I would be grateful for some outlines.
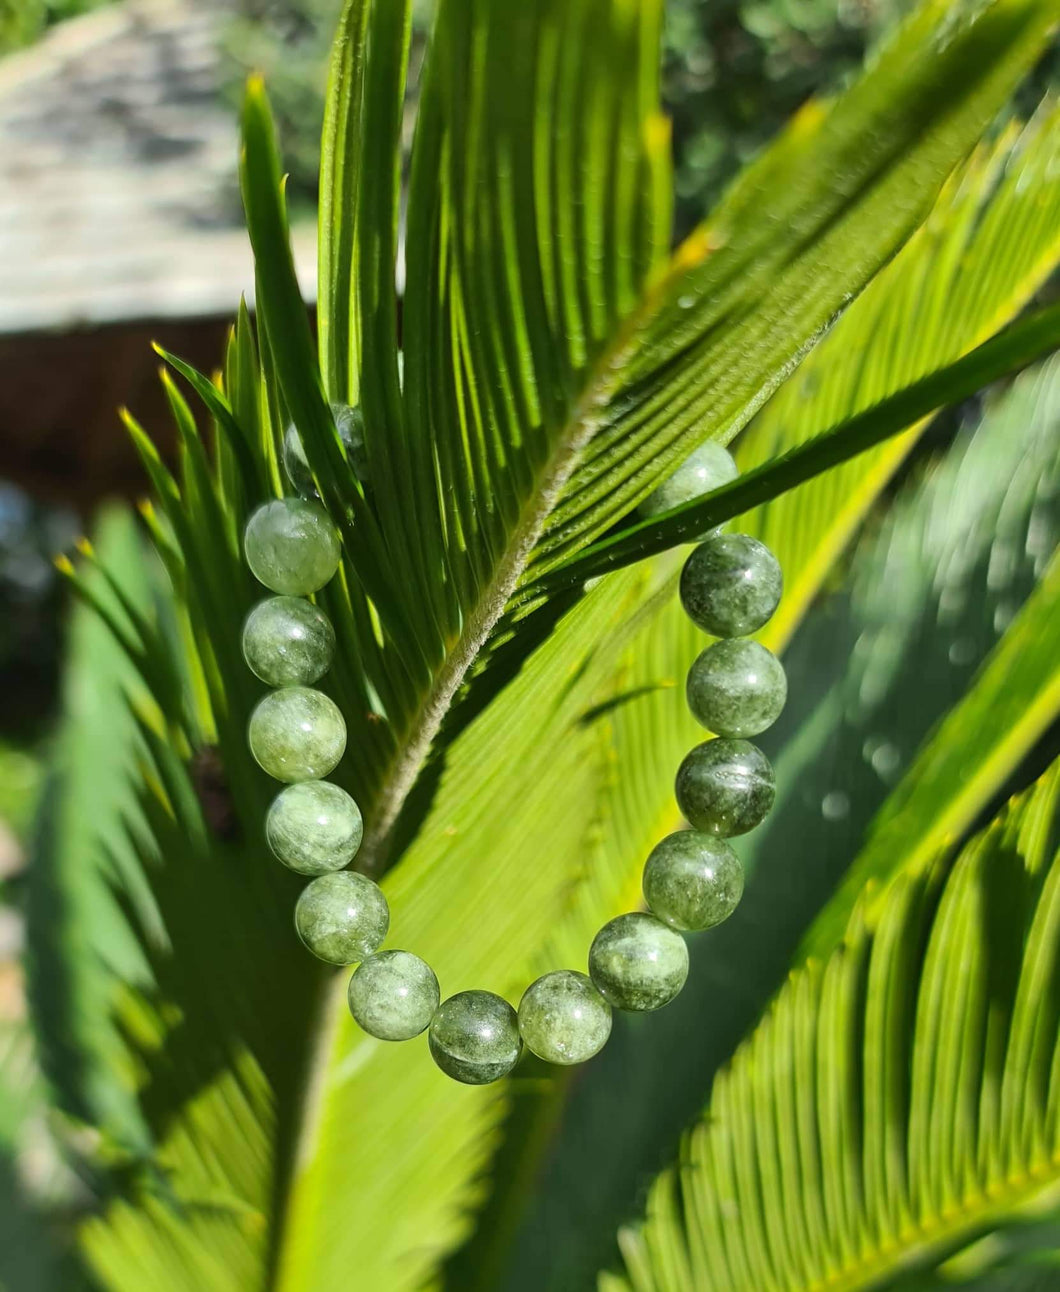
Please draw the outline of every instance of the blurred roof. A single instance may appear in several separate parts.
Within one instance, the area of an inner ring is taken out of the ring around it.
[[[243,292],[253,291],[252,259],[241,219],[236,181],[237,137],[234,111],[221,100],[218,28],[225,15],[224,5],[206,0],[130,0],[54,27],[40,43],[0,62],[0,333],[19,333],[139,319],[189,319],[231,314]],[[314,230],[307,226],[292,230],[300,281],[308,300],[315,296]]]

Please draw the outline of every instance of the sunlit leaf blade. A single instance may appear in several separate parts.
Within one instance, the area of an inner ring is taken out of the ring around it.
[[[953,862],[899,871],[882,895],[856,905],[840,945],[824,961],[812,960],[794,972],[755,1031],[716,1080],[704,1119],[685,1140],[679,1168],[660,1177],[649,1196],[647,1222],[621,1235],[628,1280],[603,1284],[649,1292],[683,1288],[867,1288],[912,1265],[931,1265],[1007,1216],[1032,1211],[1057,1187],[1056,1065],[1060,1044],[1060,1012],[1045,988],[1059,969],[1060,855],[1057,851],[1060,768],[1056,764],[1029,792],[1009,805]]]
[[[544,591],[573,587],[637,560],[690,541],[710,529],[767,502],[857,456],[937,410],[957,404],[998,379],[1012,375],[1060,346],[1060,307],[1055,306],[1028,317],[969,354],[807,442],[793,448],[701,500],[690,502],[659,519],[646,520],[590,547],[527,590],[528,598]]]
[[[1050,23],[1046,5],[1004,0],[986,8],[928,3],[882,58],[832,111],[811,110],[767,155],[668,271],[662,267],[666,139],[658,124],[657,1],[631,7],[612,0],[546,1],[515,7],[450,0],[440,6],[425,69],[409,193],[402,378],[398,378],[393,280],[395,103],[405,38],[403,6],[371,6],[359,109],[353,81],[343,117],[348,130],[362,112],[364,183],[357,193],[357,278],[371,500],[366,521],[346,534],[353,568],[373,601],[415,690],[408,707],[389,714],[399,750],[367,804],[366,865],[385,864],[391,830],[447,710],[532,557],[534,571],[573,553],[638,498],[694,437],[734,434],[831,318],[902,243],[1039,49]],[[263,309],[281,383],[330,507],[359,506],[360,491],[341,484],[323,401],[302,373],[309,333],[288,318],[297,298],[277,195],[279,178],[256,90],[247,104],[245,183],[249,223],[262,268]],[[684,404],[679,391],[691,381],[698,395]],[[338,59],[350,76],[348,39]],[[803,238],[792,256],[790,231]],[[297,331],[290,353],[282,334]]]
[[[992,148],[982,148],[952,178],[926,224],[833,329],[827,339],[756,420],[736,450],[740,465],[755,465],[814,436],[838,420],[855,415],[940,366],[951,363],[1018,313],[1053,271],[1060,257],[1060,108],[1047,100],[1034,120],[1021,130],[1014,124]],[[826,570],[924,428],[922,424],[820,480],[802,486],[768,512],[753,512],[740,525],[772,546],[784,566],[796,562],[808,575],[800,584],[788,583],[782,616],[791,631]],[[813,518],[824,514],[836,519],[831,544],[817,550],[813,566],[802,560],[812,542]]]
[[[500,1260],[506,1292],[529,1292],[552,1281],[578,1286],[611,1258],[615,1227],[637,1207],[642,1181],[671,1157],[681,1132],[702,1106],[706,1085],[785,978],[799,939],[854,857],[870,820],[938,719],[964,695],[979,665],[1038,580],[1060,533],[1060,365],[1020,377],[976,430],[973,422],[926,483],[909,482],[878,532],[866,538],[852,564],[852,593],[835,592],[813,613],[784,656],[793,684],[786,712],[773,730],[758,738],[777,768],[778,802],[764,825],[736,843],[749,880],[743,900],[730,921],[694,943],[689,982],[676,1002],[649,1020],[619,1020],[606,1050],[571,1088],[565,1110],[547,1109],[546,1143],[528,1146],[545,1163],[539,1178],[522,1181],[509,1161],[495,1179],[493,1208],[527,1213],[516,1241],[496,1243],[486,1222],[450,1286],[477,1288],[473,1272]],[[651,743],[625,748],[614,794],[638,802],[638,820],[604,832],[591,881],[623,891],[626,904],[635,894],[644,851],[621,857],[624,828],[639,845],[639,820],[649,820],[659,835],[678,824],[666,783],[654,802],[643,799],[648,777],[637,753]],[[653,710],[665,711],[677,731],[687,718],[679,681],[698,644],[679,614],[661,628],[675,642],[673,663],[651,680],[673,682],[613,711],[634,739],[644,736]],[[1036,679],[1012,677],[1012,685],[1033,696]]]
[[[142,894],[135,851],[128,837],[129,825],[136,820],[136,799],[131,784],[137,762],[137,725],[127,706],[135,700],[145,703],[147,683],[139,677],[100,615],[83,606],[74,613],[64,690],[66,715],[31,849],[27,920],[30,995],[36,1016],[48,1022],[40,1031],[40,1059],[59,1106],[71,1117],[92,1124],[129,1150],[143,1150],[145,1135],[125,1053],[113,1020],[121,982],[144,982],[146,967],[142,951],[128,929],[110,888],[116,882]],[[97,532],[98,551],[120,578],[124,592],[141,611],[150,606],[153,591],[140,541],[128,516],[118,511],[102,517]],[[86,575],[86,586],[121,626],[129,621],[97,572]]]
[[[334,242],[322,251],[327,268],[324,382],[295,277],[274,132],[262,86],[252,81],[243,112],[242,191],[257,262],[257,353],[242,317],[225,368],[224,399],[269,491],[283,490],[275,449],[289,422],[299,429],[322,498],[343,533],[344,565],[320,600],[334,621],[342,649],[324,684],[349,719],[350,747],[334,778],[361,800],[369,830],[360,864],[387,874],[396,934],[437,965],[446,992],[478,984],[517,994],[538,967],[549,936],[573,956],[595,916],[629,897],[632,855],[597,845],[605,821],[634,819],[636,801],[618,793],[614,761],[660,733],[614,703],[626,684],[634,635],[671,615],[650,598],[676,565],[672,558],[604,581],[545,635],[518,640],[496,697],[463,689],[581,452],[604,427],[607,395],[631,370],[606,366],[624,320],[667,305],[667,139],[657,108],[657,2],[538,0],[526,6],[444,0],[423,88],[408,208],[408,273],[400,356],[395,291],[399,111],[407,34],[407,5],[378,3],[346,13],[329,128],[347,151],[328,177]],[[162,738],[148,723],[139,858],[161,921],[150,928],[135,908],[128,916],[150,958],[157,991],[122,1013],[156,1150],[83,1237],[100,1278],[116,1288],[347,1287],[353,1270],[368,1286],[421,1287],[465,1231],[505,1092],[456,1091],[431,1068],[420,1043],[396,1049],[367,1042],[343,1013],[341,975],[327,975],[301,953],[288,927],[296,883],[266,856],[260,829],[271,788],[247,755],[244,725],[261,690],[240,660],[239,627],[258,590],[242,563],[238,535],[261,489],[236,487],[237,454],[206,455],[183,395],[166,383],[182,446],[175,475],[131,424],[160,501],[146,516],[179,594],[181,638],[152,623],[137,631],[136,661],[172,652],[189,680],[186,702]],[[849,136],[888,124],[875,110],[953,78],[958,53],[965,57],[952,115],[933,118],[914,140],[904,107],[895,148],[911,147],[910,167],[892,166],[872,218],[839,220],[834,199],[788,184],[777,201],[803,203],[862,248],[824,275],[813,307],[838,308],[908,232],[1042,42],[1044,5],[998,0],[985,19],[955,25],[938,68],[927,63],[943,19],[935,3],[889,64],[869,74],[868,110]],[[355,363],[366,420],[367,477],[358,476],[339,444],[328,398],[352,391]],[[769,389],[817,324],[801,314],[789,337],[754,354],[737,377]],[[772,327],[759,284],[749,283],[745,332]],[[651,803],[661,800],[673,768],[659,757],[646,782]],[[748,246],[772,272],[784,250],[779,236]],[[657,443],[635,468],[642,492],[661,468]],[[608,856],[607,878],[588,877],[583,859]],[[833,169],[852,149],[850,139],[821,159]]]
[[[934,2],[921,5],[857,83],[829,108],[811,101],[777,142],[746,170],[705,225],[690,236],[655,292],[646,316],[634,317],[619,381],[606,389],[610,400],[592,444],[551,516],[534,560],[538,571],[551,566],[609,526],[703,438],[731,439],[783,380],[808,346],[893,254],[926,214],[950,168],[971,148],[1012,86],[1056,19],[1049,6]]]
[[[368,4],[363,0],[346,0],[340,17],[330,69],[321,148],[318,224],[318,339],[323,385],[329,399],[356,404],[359,384],[359,360],[357,298],[352,288],[356,275],[356,219],[355,196],[360,167],[362,98]]]

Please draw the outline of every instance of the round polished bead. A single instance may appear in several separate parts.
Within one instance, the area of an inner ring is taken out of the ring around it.
[[[766,546],[753,537],[743,534],[713,533],[691,553],[682,571],[680,582],[680,595],[685,610],[698,627],[711,634],[723,638],[743,636],[754,632],[767,622],[778,605],[782,590],[782,577],[779,563]]]
[[[707,441],[692,452],[686,460],[644,500],[639,509],[644,517],[653,517],[708,494],[737,478],[739,470],[730,453],[715,441]]]
[[[329,774],[341,759],[346,743],[346,726],[341,712],[331,699],[319,691],[303,687],[286,687],[266,695],[252,712],[249,724],[249,744],[254,758],[267,773],[281,781],[294,782],[319,779]]]
[[[697,745],[685,757],[678,770],[675,789],[678,804],[684,816],[695,829],[724,837],[743,834],[757,826],[771,809],[775,796],[775,776],[769,760],[755,745],[743,740],[720,738]]]
[[[262,601],[251,610],[244,625],[242,647],[247,664],[260,679],[271,686],[308,685],[318,680],[330,666],[335,651],[335,634],[329,619],[319,608],[302,598],[275,596]]]
[[[333,402],[330,407],[338,432],[349,462],[356,476],[363,481],[367,479],[367,458],[364,440],[363,417],[359,407]],[[284,469],[293,488],[304,498],[311,499],[319,497],[300,433],[293,424],[288,427],[283,440],[282,455]]]
[[[702,652],[693,663],[687,678],[686,694],[690,710],[702,725],[721,737],[747,737],[757,735],[772,725],[780,715],[787,697],[787,684],[783,666],[769,650],[751,639],[720,640]]]
[[[295,926],[301,940],[315,956],[332,964],[345,965],[363,960],[374,952],[383,941],[389,927],[389,908],[381,889],[372,881],[357,872],[341,871],[320,876],[309,883],[298,899],[295,910]]]
[[[637,912],[615,917],[598,932],[590,948],[589,968],[592,981],[606,999],[615,1007],[631,1011],[645,1011],[661,1008],[674,999],[686,981],[689,964],[688,952],[683,938],[653,915]]]
[[[607,1041],[612,1027],[611,1007],[586,975],[574,971],[562,970],[549,973],[537,979],[524,993],[518,1012],[519,1031],[524,1042],[533,1053],[551,1063],[567,1065],[583,1062],[597,1053]]]
[[[363,832],[362,817],[356,801],[339,786],[321,780],[309,780],[287,786],[273,801],[266,818],[266,839],[277,859],[301,874],[318,875],[343,869],[353,859],[360,845]]]
[[[489,991],[471,990],[456,994],[442,1003],[432,1018],[429,1031],[430,1052],[439,1068],[454,1080],[473,1085],[487,1084],[504,1076],[514,1067],[520,1056],[521,1044],[516,1012],[504,999]]]
[[[736,909],[743,892],[743,870],[737,855],[725,840],[697,830],[683,830],[665,837],[652,850],[645,865],[643,880],[644,897],[652,912],[672,928],[685,931],[701,931],[721,923]]]
[[[438,980],[430,966],[416,955],[402,950],[388,950],[369,956],[355,971],[349,983],[348,1002],[352,1016],[365,1032],[379,1039],[394,1041],[410,1039],[425,1031],[438,1007],[440,996]]]
[[[319,503],[299,498],[287,498],[269,502],[256,509],[247,523],[244,540],[246,558],[252,572],[260,581],[275,592],[286,595],[299,596],[315,592],[330,580],[337,569],[340,557],[340,545],[336,529]]]

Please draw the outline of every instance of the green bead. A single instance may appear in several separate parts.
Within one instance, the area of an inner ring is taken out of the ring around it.
[[[747,639],[720,640],[702,652],[694,662],[688,674],[686,692],[690,710],[699,722],[716,735],[728,737],[751,737],[769,728],[780,715],[787,697],[787,683],[783,667],[770,651],[755,641]]]
[[[269,502],[256,509],[247,523],[244,538],[246,560],[255,577],[273,591],[284,595],[301,596],[317,591],[332,578],[339,564],[340,546],[337,533],[323,508],[317,503],[299,498],[287,498]]]
[[[348,460],[355,474],[363,483],[367,478],[367,458],[364,441],[363,417],[359,408],[339,403],[331,403],[331,412]],[[293,424],[288,427],[283,440],[282,455],[284,468],[293,489],[304,498],[313,499],[319,497],[300,434]]]
[[[686,981],[689,964],[687,946],[680,935],[649,913],[636,912],[615,917],[598,932],[590,948],[589,969],[592,981],[605,998],[614,1006],[623,1010],[643,1011],[661,1008],[674,999]]]
[[[677,802],[684,816],[695,829],[726,837],[745,833],[759,824],[771,809],[775,796],[775,776],[769,760],[755,745],[743,740],[721,738],[698,745],[691,750],[679,766],[675,786]]]
[[[271,686],[308,685],[318,680],[330,666],[335,651],[335,634],[329,619],[319,608],[302,598],[275,596],[261,601],[251,610],[243,628],[242,646],[245,660],[255,675]]]
[[[645,866],[643,880],[644,897],[652,912],[672,928],[685,931],[701,931],[721,923],[736,909],[743,892],[743,873],[741,863],[730,845],[724,840],[696,830],[683,830],[665,837],[652,849]]]
[[[570,1065],[585,1061],[601,1050],[610,1035],[612,1023],[611,1007],[586,975],[574,971],[562,970],[549,973],[537,979],[524,993],[518,1011],[519,1030],[524,1042],[533,1053],[552,1064]]]
[[[331,699],[319,691],[303,687],[287,687],[268,694],[256,705],[249,722],[249,745],[254,758],[267,773],[280,781],[293,782],[319,779],[329,774],[340,761],[346,745],[346,726],[341,712]]]
[[[363,960],[377,949],[386,935],[389,925],[388,905],[380,888],[372,881],[357,872],[341,871],[323,875],[311,881],[301,893],[295,908],[295,927],[303,943],[317,957],[333,964],[344,965]]]
[[[295,426],[291,423],[285,433],[282,446],[282,459],[285,472],[291,485],[300,496],[306,499],[315,499],[319,497],[316,486],[308,461],[301,436]]]
[[[426,1030],[439,1004],[440,995],[437,977],[427,963],[415,955],[404,950],[389,950],[367,957],[351,977],[348,990],[348,1003],[352,1016],[365,1032],[379,1039],[395,1041],[411,1039]]]
[[[348,460],[356,476],[363,484],[368,481],[368,461],[364,433],[364,421],[362,412],[359,406],[353,406],[335,402],[330,405],[333,416]]]
[[[730,453],[715,441],[707,441],[692,452],[686,460],[643,501],[639,508],[644,517],[653,517],[708,494],[737,478],[739,470]],[[706,533],[716,532],[709,529]]]
[[[355,800],[337,785],[318,780],[309,780],[287,786],[273,801],[266,818],[266,839],[275,856],[291,869],[303,874],[318,875],[343,869],[353,859],[361,843],[363,828],[361,813]]]
[[[782,590],[782,576],[778,561],[765,545],[747,534],[714,533],[690,554],[681,574],[680,595],[685,610],[693,621],[704,631],[723,638],[743,636],[754,632],[767,622],[778,605]]]
[[[472,1085],[486,1084],[505,1076],[514,1067],[520,1056],[521,1044],[516,1012],[504,999],[489,991],[471,990],[453,995],[440,1005],[430,1022],[429,1043],[432,1056],[440,1069],[455,1080]]]

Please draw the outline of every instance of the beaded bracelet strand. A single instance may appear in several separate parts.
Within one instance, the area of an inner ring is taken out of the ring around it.
[[[332,664],[335,633],[324,612],[307,599],[333,577],[340,560],[339,537],[317,498],[297,430],[289,428],[282,447],[285,470],[298,495],[266,503],[252,513],[243,536],[246,559],[255,577],[276,594],[257,604],[246,619],[242,646],[248,667],[272,688],[251,714],[248,736],[253,757],[270,776],[288,783],[269,808],[264,830],[271,852],[289,868],[312,878],[296,902],[297,935],[314,955],[335,965],[358,964],[349,982],[348,1005],[355,1020],[372,1037],[393,1041],[410,1039],[429,1029],[429,1050],[442,1072],[466,1084],[485,1084],[508,1074],[526,1046],[545,1061],[565,1065],[583,1062],[601,1050],[611,1032],[612,1008],[640,1012],[662,1008],[676,997],[686,981],[690,957],[682,934],[712,928],[731,915],[743,894],[743,868],[727,839],[753,829],[771,809],[775,794],[774,770],[765,755],[747,739],[767,729],[782,712],[787,690],[784,669],[771,652],[750,638],[774,613],[783,589],[780,567],[768,548],[751,536],[710,530],[690,554],[679,579],[682,605],[696,626],[718,639],[701,652],[689,670],[686,692],[691,713],[714,737],[691,749],[676,772],[676,802],[691,827],[666,836],[652,849],[643,871],[643,893],[648,910],[619,915],[600,928],[589,949],[587,974],[571,970],[549,972],[527,987],[517,1012],[504,998],[485,990],[462,991],[441,1002],[438,979],[428,963],[407,950],[379,950],[389,930],[389,905],[377,883],[348,868],[362,842],[361,810],[347,791],[326,780],[346,750],[346,726],[340,709],[314,686]],[[647,516],[668,510],[736,478],[737,466],[725,449],[711,442],[695,452],[641,507]],[[333,405],[337,428],[354,471],[365,480],[360,410]]]

